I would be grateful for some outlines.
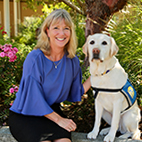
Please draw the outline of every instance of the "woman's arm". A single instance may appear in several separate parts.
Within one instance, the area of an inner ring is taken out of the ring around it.
[[[65,129],[70,132],[73,131],[75,131],[76,127],[77,128],[75,123],[74,123],[72,119],[70,119],[64,118],[59,115],[55,112],[52,112],[52,113],[45,115],[44,116],[57,124],[61,127]]]
[[[86,93],[89,89],[91,86],[90,76],[83,84],[84,89],[84,93]]]

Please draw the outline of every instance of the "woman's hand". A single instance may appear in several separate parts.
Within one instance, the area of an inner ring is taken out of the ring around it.
[[[45,117],[53,121],[61,127],[65,129],[70,132],[73,131],[75,131],[77,127],[75,123],[72,119],[64,118],[59,115],[55,112],[53,112],[50,114],[45,115]]]
[[[69,119],[60,117],[57,124],[61,127],[65,129],[70,132],[73,131],[75,131],[77,127],[75,123],[74,123],[72,119]]]

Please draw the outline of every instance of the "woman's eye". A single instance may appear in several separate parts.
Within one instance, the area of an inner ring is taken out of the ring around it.
[[[66,27],[65,30],[70,30],[70,28]]]
[[[54,29],[58,29],[58,27],[54,27]]]

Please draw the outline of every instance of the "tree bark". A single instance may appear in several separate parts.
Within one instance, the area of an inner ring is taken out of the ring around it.
[[[91,35],[97,33],[102,33],[100,32],[105,31],[105,29],[107,25],[107,24],[111,18],[114,13],[120,10],[126,5],[127,1],[128,0],[85,0],[87,8],[87,16],[86,25],[85,36],[87,39],[88,35]]]

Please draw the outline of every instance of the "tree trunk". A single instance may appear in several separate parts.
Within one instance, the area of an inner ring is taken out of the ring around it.
[[[97,33],[101,33],[102,31],[106,31],[105,28],[106,28],[109,21],[115,12],[117,12],[123,8],[126,5],[127,1],[128,0],[85,0],[87,8],[87,18],[86,23],[85,36],[86,38],[90,35]],[[88,56],[87,56],[84,61],[84,66],[88,67],[89,65]]]
[[[85,36],[87,39],[88,35],[91,35],[95,33],[102,33],[100,32],[105,31],[105,29],[107,25],[107,24],[114,13],[120,10],[126,5],[127,1],[128,0],[85,0],[87,8],[87,16],[86,25]]]

